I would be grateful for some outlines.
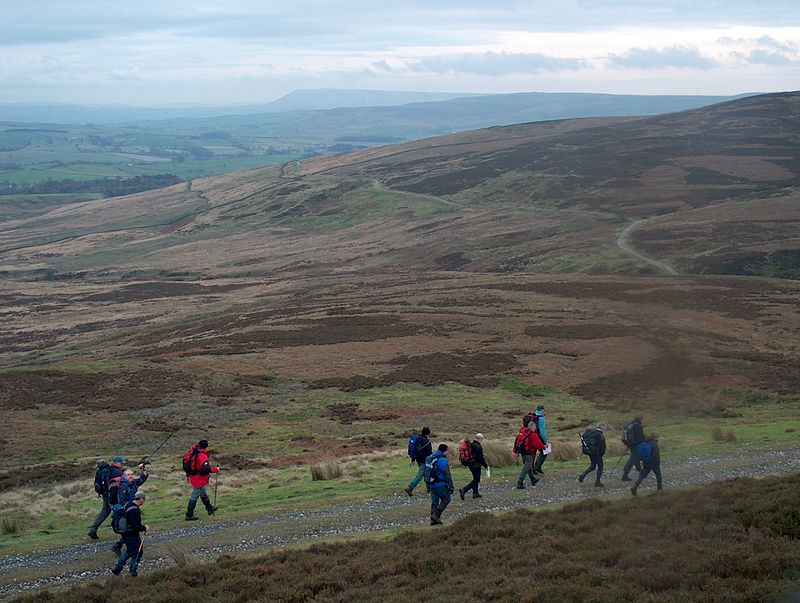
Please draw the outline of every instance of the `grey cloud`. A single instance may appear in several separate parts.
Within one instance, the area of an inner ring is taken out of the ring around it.
[[[409,64],[408,69],[412,71],[424,71],[436,73],[467,73],[492,76],[499,76],[511,74],[534,73],[546,71],[579,70],[584,66],[584,62],[578,59],[552,57],[537,53],[498,53],[490,51],[482,54],[472,53],[466,53],[458,55],[431,57]]]
[[[705,57],[696,49],[679,46],[662,49],[664,50],[634,48],[622,55],[611,55],[607,58],[611,64],[620,68],[651,69],[659,69],[670,67],[705,69],[711,69],[718,64],[712,59]]]
[[[744,58],[748,63],[772,66],[780,66],[789,64],[794,62],[791,59],[784,55],[779,53],[762,50],[755,50],[750,53]]]
[[[798,46],[792,43],[783,43],[769,36],[763,36],[757,39],[757,44],[783,52],[797,52]]]

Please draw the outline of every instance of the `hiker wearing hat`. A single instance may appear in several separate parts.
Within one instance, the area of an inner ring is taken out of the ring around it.
[[[213,467],[210,463],[210,456],[208,452],[208,440],[202,439],[185,454],[183,463],[187,476],[187,480],[193,487],[188,504],[185,518],[188,522],[200,519],[193,514],[198,500],[202,501],[209,516],[214,514],[217,509],[211,502],[205,488],[208,484],[212,473],[218,473],[220,467]]]
[[[88,533],[88,536],[93,539],[98,539],[97,530],[111,513],[111,509],[117,501],[119,482],[123,474],[125,459],[121,456],[114,456],[110,464],[101,461],[98,466],[95,478],[95,490],[102,499],[102,504],[101,509],[97,516]]]
[[[545,446],[549,445],[546,432],[546,421],[544,413],[545,407],[540,404],[532,415],[531,428],[536,430],[542,442]],[[544,450],[540,450],[534,464],[533,469],[535,473],[543,474],[542,466],[546,459],[547,455]]]
[[[601,488],[605,486],[601,481],[603,470],[603,459],[606,449],[606,444],[604,434],[606,427],[606,423],[599,423],[594,427],[587,428],[581,436],[582,446],[582,451],[590,457],[590,466],[578,477],[578,481],[582,483],[588,474],[596,470],[595,487]]]
[[[468,453],[461,459],[463,464],[469,469],[472,475],[472,481],[462,488],[458,490],[461,500],[464,500],[466,493],[472,490],[472,498],[481,498],[482,496],[479,492],[479,487],[481,476],[481,467],[489,469],[484,456],[482,445],[484,438],[483,434],[477,433],[472,442],[468,444]],[[463,456],[459,451],[460,457]]]
[[[134,474],[131,468],[125,469],[120,480],[117,495],[117,504],[124,506],[133,501],[135,494],[139,492],[142,485],[146,482],[149,477],[144,466],[138,478],[134,478]],[[118,541],[113,545],[111,550],[118,556],[121,552],[123,545],[123,541],[120,534]]]
[[[409,496],[413,496],[413,489],[424,479],[425,465],[425,459],[432,454],[432,445],[428,437],[432,431],[426,426],[421,429],[421,435],[413,434],[409,441],[409,456],[413,462],[418,463],[418,471],[416,475],[403,491]]]
[[[141,491],[136,491],[133,501],[127,503],[124,510],[125,522],[125,528],[121,534],[125,549],[119,556],[115,565],[111,570],[113,574],[118,575],[122,572],[127,561],[130,560],[130,576],[135,577],[138,573],[138,565],[143,553],[143,537],[139,536],[148,530],[148,526],[142,523],[140,507],[145,503],[146,497],[145,493]]]

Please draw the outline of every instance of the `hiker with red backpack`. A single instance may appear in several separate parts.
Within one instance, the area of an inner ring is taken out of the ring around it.
[[[196,444],[183,456],[183,467],[187,477],[187,481],[192,485],[193,489],[189,500],[185,517],[186,521],[194,521],[200,519],[193,514],[198,500],[202,501],[210,517],[217,511],[217,507],[212,505],[205,488],[209,482],[211,473],[219,473],[219,467],[213,467],[210,463],[210,456],[208,450],[208,441],[203,439]]]
[[[545,450],[545,446],[536,432],[529,427],[531,423],[532,418],[528,415],[523,418],[523,424],[515,440],[513,450],[515,455],[521,455],[523,462],[523,468],[519,475],[516,487],[518,489],[525,489],[524,481],[526,476],[530,478],[532,488],[539,482],[533,470],[533,458],[537,451]]]
[[[432,454],[432,445],[428,437],[431,432],[428,426],[422,428],[420,435],[413,433],[409,440],[408,449],[408,454],[412,463],[416,462],[418,466],[418,471],[416,475],[404,490],[409,497],[413,496],[413,489],[424,479],[425,463],[425,459]]]
[[[477,433],[472,443],[465,437],[459,444],[459,459],[462,465],[468,468],[472,475],[472,480],[464,487],[458,490],[461,500],[464,500],[466,493],[472,490],[472,498],[481,498],[482,496],[479,492],[479,487],[481,476],[481,468],[488,468],[483,452],[482,443],[484,439],[483,434]]]
[[[95,478],[95,492],[102,498],[101,509],[95,519],[87,535],[92,539],[98,539],[97,530],[111,513],[111,509],[117,501],[117,496],[119,481],[123,473],[123,468],[126,460],[121,456],[114,456],[110,464],[103,461],[99,462],[97,466]]]

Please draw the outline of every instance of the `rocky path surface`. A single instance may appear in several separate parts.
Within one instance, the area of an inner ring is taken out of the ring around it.
[[[186,555],[195,560],[208,560],[225,553],[260,551],[325,538],[425,526],[428,519],[429,501],[421,487],[412,499],[400,491],[397,496],[303,512],[270,514],[250,519],[232,520],[210,519],[163,531],[153,530],[146,540],[146,554],[140,567],[142,571],[174,565],[176,557]],[[109,577],[113,559],[110,539],[0,558],[0,600],[37,589],[64,585],[82,580]],[[577,483],[574,475],[545,476],[535,488],[514,489],[514,480],[494,478],[483,482],[483,498],[459,500],[457,492],[443,517],[446,523],[475,511],[499,512],[522,507],[532,507],[599,496],[627,494],[630,484],[620,481],[620,469],[610,470],[617,459],[608,458],[603,490],[592,486],[591,477],[582,484]],[[733,450],[712,455],[688,457],[662,463],[665,487],[671,488],[739,477],[760,477],[800,470],[800,449],[775,450],[766,452],[742,446]],[[656,488],[651,475],[642,486],[639,495],[647,495]],[[458,468],[453,471],[456,484],[468,482],[467,472]]]
[[[633,231],[642,224],[645,220],[637,220],[632,222],[624,229],[619,234],[616,241],[617,246],[623,251],[657,268],[662,272],[669,275],[677,275],[678,273],[673,267],[666,262],[651,258],[637,251],[629,245],[629,238]]]

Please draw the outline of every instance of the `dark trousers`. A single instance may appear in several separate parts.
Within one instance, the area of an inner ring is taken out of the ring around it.
[[[481,465],[475,464],[468,467],[471,472],[472,476],[472,480],[462,489],[464,493],[466,493],[473,489],[474,494],[478,494],[478,490],[481,478]]]
[[[138,564],[144,551],[140,550],[142,542],[139,534],[124,534],[122,538],[125,548],[118,558],[115,569],[118,572],[122,571],[127,561],[130,560],[130,574],[135,577],[138,572]]]
[[[531,484],[533,486],[539,481],[535,476],[533,469],[533,455],[529,454],[522,454],[523,466],[518,478],[518,486],[523,486],[526,476],[530,478]]]
[[[623,477],[627,477],[634,465],[637,471],[642,471],[642,466],[634,447],[630,448],[630,455],[623,468]]]
[[[109,503],[109,493],[102,494],[102,504],[101,509],[94,521],[91,527],[93,531],[97,532],[96,531],[110,514],[111,510]]]
[[[537,472],[541,471],[542,466],[548,456],[544,454],[544,451],[539,451],[534,464],[534,471]]]
[[[582,474],[584,478],[591,472],[596,470],[597,472],[595,480],[596,485],[600,483],[603,472],[603,455],[595,454],[590,456],[590,465]]]
[[[642,468],[633,489],[636,490],[649,473],[652,471],[656,478],[658,490],[662,488],[662,476],[660,470],[660,463],[657,464],[643,463]]]

